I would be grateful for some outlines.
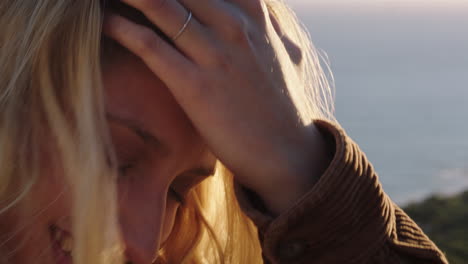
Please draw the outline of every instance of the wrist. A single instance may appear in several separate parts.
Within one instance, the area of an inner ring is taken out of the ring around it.
[[[310,191],[328,167],[332,159],[330,148],[331,148],[317,127],[312,123],[306,130],[306,137],[301,144],[292,148],[286,148],[282,155],[284,156],[282,164],[275,164],[275,168],[271,168],[269,178],[270,182],[265,184],[261,187],[254,190],[262,200],[269,211],[275,215],[278,215],[290,208],[303,196]]]

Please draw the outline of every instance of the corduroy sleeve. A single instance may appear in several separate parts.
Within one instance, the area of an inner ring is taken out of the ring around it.
[[[316,185],[293,206],[281,215],[274,217],[265,212],[254,193],[236,184],[236,195],[243,211],[257,225],[265,263],[275,264],[310,263],[434,263],[448,263],[444,256],[436,246],[423,232],[384,192],[373,167],[359,147],[350,139],[339,125],[318,119],[315,123],[327,140],[334,155],[331,163]]]

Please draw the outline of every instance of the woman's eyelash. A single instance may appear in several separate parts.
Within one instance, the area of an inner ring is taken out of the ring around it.
[[[183,196],[176,191],[175,190],[173,187],[169,187],[169,193],[175,201],[183,205],[184,203],[185,205],[185,200]],[[133,164],[124,164],[126,165],[119,166],[118,169],[119,176],[126,176],[127,172],[135,167],[134,166]]]
[[[179,203],[183,205],[184,203],[185,205],[185,200],[183,196],[176,191],[175,190],[173,187],[169,187],[169,191],[170,195],[172,195],[173,198]]]

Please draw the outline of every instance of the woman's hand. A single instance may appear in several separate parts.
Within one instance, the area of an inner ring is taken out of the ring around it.
[[[106,34],[140,57],[147,65],[167,86],[214,153],[235,175],[237,181],[256,192],[274,213],[278,213],[290,206],[300,196],[310,189],[323,170],[325,147],[320,135],[313,125],[305,126],[300,117],[299,111],[289,95],[289,91],[300,77],[285,45],[278,34],[280,29],[270,15],[263,0],[122,0],[127,4],[139,10],[169,37],[176,35],[189,16],[189,10],[194,14],[185,31],[174,41],[175,48],[148,28],[137,24],[115,14],[107,14],[104,30]]]

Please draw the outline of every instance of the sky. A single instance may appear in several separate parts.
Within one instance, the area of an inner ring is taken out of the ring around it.
[[[468,0],[284,0],[294,7],[299,8],[344,8],[353,7],[362,8],[363,11],[375,9],[389,8],[394,9],[402,9],[411,11],[424,10],[430,10],[437,12],[444,10],[460,11],[461,10],[465,12],[468,11]]]
[[[395,201],[401,204],[423,198],[432,193],[455,193],[463,189],[468,189],[468,88],[468,0],[285,0],[296,12],[309,31],[316,47],[327,54],[336,82],[336,116],[348,133],[366,153],[379,173],[385,189]]]
[[[317,4],[331,4],[329,5],[349,3],[354,4],[363,4],[367,5],[380,4],[391,4],[412,5],[416,4],[425,5],[468,5],[468,0],[286,0],[286,2],[293,4],[298,4],[309,5],[311,6]]]

